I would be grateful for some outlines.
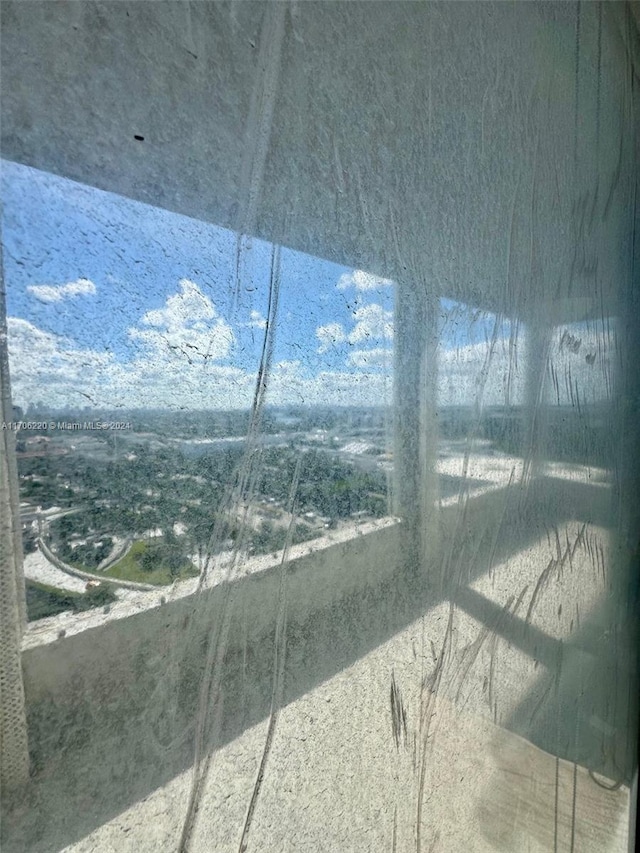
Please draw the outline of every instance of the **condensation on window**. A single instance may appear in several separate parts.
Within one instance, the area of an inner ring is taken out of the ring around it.
[[[637,206],[638,16],[632,4],[285,3],[23,4],[7,0],[3,8],[2,269],[0,501],[3,851],[346,851],[622,853],[633,846],[637,771],[638,382]]]

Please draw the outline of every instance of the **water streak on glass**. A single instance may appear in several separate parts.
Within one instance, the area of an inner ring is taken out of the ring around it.
[[[640,21],[634,4],[574,3],[19,3],[3,5],[0,531],[0,682],[2,689],[2,849],[9,851],[346,851],[623,853],[633,847],[637,771],[638,471],[639,343],[637,164]]]

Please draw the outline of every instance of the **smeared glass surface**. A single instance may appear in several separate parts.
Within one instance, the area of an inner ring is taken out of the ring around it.
[[[637,23],[624,4],[202,3],[37,5],[10,4],[3,49],[8,87],[3,164],[3,259],[16,459],[29,619],[21,657],[32,780],[8,804],[2,832],[8,850],[353,851],[626,851],[637,738],[638,403],[637,182]],[[19,47],[27,37],[36,55],[65,55],[48,76]]]

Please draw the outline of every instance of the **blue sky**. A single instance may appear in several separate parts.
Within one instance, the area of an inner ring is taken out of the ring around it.
[[[273,247],[262,241],[243,238],[240,245],[234,232],[5,161],[2,170],[4,260],[14,400],[22,404],[41,398],[56,405],[77,405],[83,393],[100,405],[243,406],[250,401],[264,335]],[[349,385],[356,394],[352,402],[379,403],[381,393],[388,399],[391,384],[393,283],[283,248],[280,254],[280,299],[274,358],[272,403],[350,402]]]
[[[273,247],[265,242],[236,235],[231,231],[3,160],[2,175],[4,261],[13,398],[21,406],[40,400],[54,406],[233,408],[251,404],[264,333]],[[375,405],[393,399],[393,282],[284,248],[280,252],[280,301],[268,401],[276,405],[297,404]],[[442,298],[440,322],[439,390],[441,404],[471,403],[476,399],[496,317]],[[526,349],[523,333],[504,321],[499,324],[498,341],[483,398],[487,405],[504,402],[506,392],[514,403],[522,386],[522,364]]]
[[[117,357],[126,357],[131,346],[126,333],[147,311],[161,308],[169,297],[177,292],[182,278],[194,282],[213,303],[218,314],[235,322],[234,332],[238,340],[227,362],[248,367],[252,366],[257,326],[242,326],[251,321],[251,310],[266,316],[272,246],[256,239],[243,241],[239,298],[234,300],[237,248],[237,238],[234,232],[11,163],[3,163],[5,273],[8,287],[8,314],[23,317],[53,333],[70,337],[83,347],[109,346]],[[299,346],[306,344],[306,356],[312,355],[317,326],[335,321],[346,304],[356,304],[355,293],[335,291],[338,280],[349,270],[299,253],[282,250],[280,324],[276,341],[276,361],[300,355]],[[95,284],[96,294],[53,302],[42,300],[28,288],[40,285],[60,285],[86,278]],[[333,348],[324,355],[325,366],[337,367],[343,353]],[[391,309],[391,288],[382,286],[369,302],[382,298],[387,309]],[[105,314],[112,320],[104,324]]]

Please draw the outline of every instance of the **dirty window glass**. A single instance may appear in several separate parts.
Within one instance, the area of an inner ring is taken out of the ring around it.
[[[521,850],[623,853],[634,846],[638,727],[638,409],[640,401],[637,208],[638,16],[633,4],[578,3],[22,3],[6,0],[2,18],[2,286],[0,293],[0,671],[2,690],[2,849],[9,851],[384,851],[510,853]]]
[[[133,584],[149,589],[194,577],[206,580],[209,559],[242,561],[242,574],[265,567],[249,558],[332,535],[331,530],[352,536],[361,524],[388,516],[393,458],[389,435],[393,354],[393,281],[255,240],[237,241],[231,232],[5,162],[5,241],[9,350],[29,617],[34,618],[116,599]],[[89,583],[95,586],[80,600],[42,587],[81,593]],[[28,243],[28,258],[19,252]]]

